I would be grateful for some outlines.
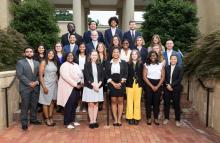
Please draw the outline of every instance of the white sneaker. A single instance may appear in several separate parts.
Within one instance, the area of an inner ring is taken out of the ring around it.
[[[180,121],[176,121],[176,126],[178,127],[182,126],[181,125]]]
[[[167,125],[169,121],[168,119],[165,119],[163,122],[164,125]]]
[[[76,109],[76,112],[79,112],[80,111],[80,107],[79,105]]]
[[[81,124],[77,122],[73,122],[74,127],[75,126],[79,126]]]
[[[87,110],[85,108],[81,111],[83,112],[87,112]]]
[[[70,124],[66,126],[68,127],[66,128],[71,129],[72,129],[76,128],[72,125]]]

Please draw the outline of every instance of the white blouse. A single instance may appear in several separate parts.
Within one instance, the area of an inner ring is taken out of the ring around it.
[[[162,77],[161,76],[163,65],[164,64],[160,63],[158,64],[151,64],[149,65],[145,64],[145,68],[146,67],[148,71],[147,76],[147,78],[152,79],[158,80]]]
[[[79,55],[79,66],[81,70],[84,70],[85,60],[86,62],[86,56],[83,56]]]
[[[120,59],[125,61],[128,62],[130,58],[131,52],[131,50],[129,48],[128,51],[127,56],[124,49],[121,49]]]

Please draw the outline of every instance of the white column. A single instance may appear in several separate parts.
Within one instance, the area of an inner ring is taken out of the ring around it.
[[[8,27],[10,23],[11,18],[12,18],[9,10],[10,4],[11,4],[9,0],[1,0],[0,9],[0,14],[1,12],[0,17],[0,29],[3,29]]]
[[[85,31],[88,31],[88,15],[90,14],[90,10],[86,8],[85,11]]]
[[[123,0],[123,4],[122,17],[122,29],[123,31],[127,31],[129,28],[129,21],[134,19],[134,0]]]
[[[76,32],[81,35],[82,35],[82,5],[81,0],[73,0],[73,21],[76,27]]]

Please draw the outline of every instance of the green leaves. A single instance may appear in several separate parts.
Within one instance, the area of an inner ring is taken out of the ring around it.
[[[216,78],[220,79],[220,31],[218,31],[211,34],[207,35],[204,36],[199,39],[198,40],[195,45],[193,49],[186,55],[185,60],[185,72],[188,74],[192,75],[196,75],[197,77]]]
[[[144,16],[145,21],[143,22],[142,26],[142,30],[145,41],[149,41],[146,43],[148,47],[150,45],[151,37],[155,34],[159,34],[163,44],[165,44],[166,40],[170,38],[174,40],[176,49],[181,49],[181,51],[188,51],[191,47],[191,46],[194,42],[198,34],[198,28],[197,30],[198,20],[196,16],[196,8],[194,4],[193,3],[182,0],[155,0],[153,4],[148,6],[146,9]]]
[[[25,0],[18,5],[14,4],[11,8],[12,13],[14,14],[14,18],[11,23],[11,26],[19,32],[23,34],[31,47],[36,47],[41,43],[43,43],[47,49],[52,48],[54,43],[59,39],[58,35],[59,31],[59,27],[58,27],[53,6],[46,0]]]
[[[15,65],[17,61],[18,60],[22,57],[23,49],[27,47],[28,47],[28,45],[22,34],[17,32],[17,31],[10,28],[7,30],[0,30],[0,71],[7,70],[15,69]]]

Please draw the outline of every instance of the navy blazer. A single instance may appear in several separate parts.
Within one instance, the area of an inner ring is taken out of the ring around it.
[[[133,40],[132,39],[131,33],[130,30],[126,32],[125,31],[123,38],[123,40],[127,39],[129,42],[129,47],[131,50],[135,49],[135,42],[137,37],[141,36],[141,33],[137,31],[135,31],[135,36]]]
[[[69,53],[70,51],[70,45],[68,45],[64,46],[64,50],[63,48],[65,54]],[[73,51],[74,56],[76,56],[78,51],[78,46],[79,45],[75,44]]]
[[[134,65],[132,61],[132,63],[128,63],[128,75],[126,83],[126,87],[132,87],[133,85],[134,79],[136,79],[137,84],[138,82],[139,87],[143,87],[143,82],[144,84],[142,75],[143,71],[143,64],[141,63],[136,63],[135,68],[133,68]]]
[[[89,54],[91,53],[94,48],[96,51],[96,46],[95,48],[92,42],[88,42],[90,43],[86,44],[86,53]]]
[[[91,31],[88,31],[84,33],[83,38],[83,42],[86,44],[92,41],[91,36]],[[103,42],[104,44],[104,39],[103,34],[99,31],[97,31],[98,33],[99,38],[98,36],[98,42]]]
[[[94,81],[94,79],[92,69],[92,64],[91,62],[87,62],[86,64],[85,62],[84,71],[83,69],[84,77],[84,86],[85,86],[91,89],[93,88],[92,84]],[[102,83],[99,88],[102,87],[103,83],[103,78],[104,80],[103,75],[103,69],[102,64],[98,63],[96,67],[97,67],[98,78],[98,82],[100,82],[101,80]]]
[[[62,35],[61,39],[61,43],[63,47],[67,45],[69,45],[69,33],[65,33],[67,34]],[[76,38],[76,42],[75,43],[79,46],[82,42],[82,36],[76,33],[74,34]]]
[[[111,30],[111,28],[110,28],[106,30],[105,31],[105,40],[106,48],[109,48],[110,46],[111,41],[113,36]],[[122,33],[121,29],[117,28],[116,29],[115,35],[118,35],[121,41],[122,39],[123,41],[123,31]]]
[[[180,87],[182,78],[183,76],[183,71],[181,66],[177,65],[176,65],[172,74],[172,80],[171,87],[173,88]],[[166,65],[165,72],[165,84],[170,84],[170,79],[171,65],[167,66]]]
[[[182,66],[182,60],[181,56],[179,52],[173,50],[171,55],[177,55],[177,65]],[[168,64],[168,60],[167,51],[166,51],[162,53],[164,54],[163,55],[166,61],[166,66],[170,65]]]
[[[148,53],[148,52],[147,48],[143,47],[142,47],[140,51],[136,48],[134,49],[137,49],[140,53],[142,63],[145,64],[147,59]]]

